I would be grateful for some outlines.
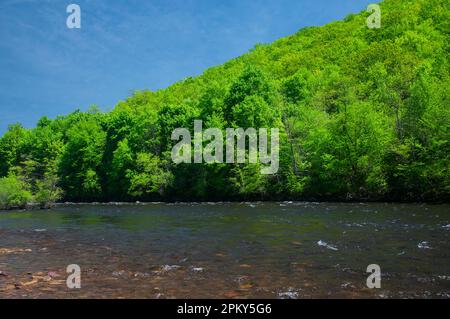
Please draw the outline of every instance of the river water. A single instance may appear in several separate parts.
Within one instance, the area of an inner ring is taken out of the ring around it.
[[[59,206],[50,210],[0,212],[0,298],[450,298],[450,205],[363,203],[345,203],[278,202],[274,203],[229,203],[77,205]],[[69,289],[66,284],[66,267],[75,263],[81,267],[81,289]],[[367,288],[367,266],[375,263],[381,267],[381,289]]]

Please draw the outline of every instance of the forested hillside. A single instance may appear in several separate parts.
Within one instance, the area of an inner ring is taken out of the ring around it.
[[[27,202],[47,203],[58,200],[84,201],[187,200],[248,200],[273,199],[446,201],[450,199],[449,143],[450,111],[449,37],[450,5],[449,0],[386,0],[381,3],[382,19],[381,29],[370,29],[365,25],[369,13],[364,12],[321,27],[306,28],[293,35],[269,45],[259,45],[243,56],[205,71],[200,77],[185,79],[164,90],[136,92],[106,114],[93,106],[86,112],[77,111],[54,119],[42,118],[34,129],[25,129],[19,124],[12,125],[0,141],[0,206],[20,206]],[[174,143],[170,138],[174,128],[183,127],[192,129],[194,119],[202,119],[204,127],[280,128],[280,169],[276,175],[260,175],[259,164],[173,164],[170,153]]]

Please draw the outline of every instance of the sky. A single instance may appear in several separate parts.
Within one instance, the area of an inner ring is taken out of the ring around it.
[[[110,0],[0,0],[0,134],[5,132],[9,124],[19,122],[28,128],[33,127],[41,116],[53,117],[66,114],[78,109],[85,110],[91,105],[97,105],[103,110],[109,110],[137,90],[159,90],[187,77],[200,75],[207,68],[221,64],[245,53],[258,43],[270,43],[281,37],[290,35],[307,26],[320,26],[343,18],[350,13],[359,13],[375,0]],[[71,2],[81,7],[81,29],[69,29],[66,24],[67,16],[66,8]]]

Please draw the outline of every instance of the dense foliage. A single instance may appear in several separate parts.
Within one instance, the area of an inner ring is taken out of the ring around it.
[[[325,26],[302,29],[295,35],[281,39],[270,45],[258,45],[246,55],[209,70],[197,78],[188,78],[164,90],[136,92],[107,114],[92,106],[87,112],[78,111],[55,119],[42,118],[34,129],[28,130],[13,124],[0,141],[0,191],[0,205],[10,197],[13,207],[33,198],[40,202],[57,200],[64,193],[64,199],[76,201],[274,199],[448,200],[450,192],[449,153],[450,100],[449,91],[450,83],[448,54],[449,40],[450,2],[446,0],[386,0],[381,3],[382,25],[380,29],[370,29],[365,25],[368,13],[364,12]],[[280,131],[280,169],[276,175],[261,175],[257,164],[173,164],[169,155],[174,143],[170,138],[172,130],[178,127],[193,128],[193,119],[202,119],[204,127],[278,127]]]

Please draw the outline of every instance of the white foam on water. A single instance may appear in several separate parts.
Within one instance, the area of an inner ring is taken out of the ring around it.
[[[319,246],[326,247],[326,248],[334,251],[338,251],[338,248],[330,245],[325,242],[321,240],[320,239],[317,243]]]
[[[169,271],[178,269],[182,266],[174,265],[165,265],[161,267],[161,271]]]
[[[420,249],[431,249],[430,245],[429,247],[429,242],[427,241],[423,241],[421,242],[416,246]]]
[[[280,292],[278,293],[278,297],[281,299],[298,299],[299,295],[298,291],[297,291],[293,288],[288,288],[287,291]]]

